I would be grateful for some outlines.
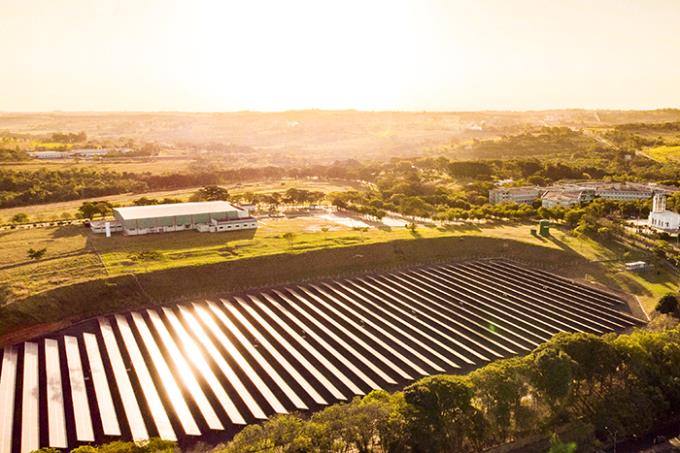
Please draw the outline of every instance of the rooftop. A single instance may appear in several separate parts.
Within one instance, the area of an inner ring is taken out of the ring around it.
[[[652,212],[649,214],[654,216],[653,217],[659,220],[674,221],[679,218],[680,218],[680,213],[672,212],[674,211],[664,210],[666,211],[658,212]]]
[[[533,186],[513,186],[509,187],[498,187],[490,190],[492,191],[497,192],[521,193],[528,192],[537,192],[540,188]]]
[[[164,217],[204,214],[239,210],[240,209],[225,201],[210,201],[206,202],[195,202],[168,204],[114,208],[114,212],[118,213],[123,220],[131,220],[147,218]]]
[[[574,201],[574,200],[578,201],[581,197],[582,191],[548,191],[543,195],[542,199],[546,200],[561,201]]]

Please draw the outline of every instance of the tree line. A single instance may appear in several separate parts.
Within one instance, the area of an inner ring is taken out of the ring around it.
[[[469,209],[469,205],[480,206],[486,202],[488,191],[497,180],[510,179],[516,184],[546,185],[564,179],[599,179],[652,181],[680,185],[680,166],[670,163],[663,164],[625,152],[615,150],[587,157],[544,159],[523,158],[519,159],[458,161],[440,157],[430,157],[361,163],[354,160],[339,161],[332,164],[293,168],[270,166],[168,173],[164,174],[136,173],[89,169],[75,169],[23,171],[0,170],[0,208],[102,196],[131,192],[144,192],[260,180],[316,177],[371,182],[379,193],[371,195],[373,209],[392,210],[401,204],[415,206],[412,210],[444,204],[448,207]],[[422,200],[404,200],[409,197],[418,197]],[[386,203],[387,207],[377,206]]]
[[[640,330],[624,335],[609,334],[602,337],[583,333],[561,333],[526,356],[497,361],[464,375],[438,375],[424,378],[395,393],[379,390],[345,404],[333,405],[308,417],[297,415],[279,415],[261,424],[248,426],[230,442],[216,449],[216,453],[279,452],[443,452],[475,452],[532,435],[551,433],[568,423],[576,421],[583,428],[579,446],[585,451],[610,445],[614,441],[643,435],[680,414],[680,329],[676,328],[659,332]]]

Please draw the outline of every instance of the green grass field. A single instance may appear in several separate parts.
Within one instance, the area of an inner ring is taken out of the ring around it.
[[[657,161],[662,162],[680,162],[680,145],[676,145],[672,146],[665,145],[651,148],[644,149],[644,154]]]
[[[99,236],[92,238],[92,243],[100,255],[110,275],[151,271],[175,267],[197,265],[285,253],[298,254],[312,250],[370,244],[405,239],[428,238],[468,235],[504,238],[535,242],[525,227],[509,226],[482,229],[465,227],[452,227],[448,229],[421,227],[414,234],[403,228],[372,228],[367,231],[345,227],[313,216],[289,219],[263,219],[256,231],[244,231],[222,234],[199,233],[195,231],[134,237],[115,236],[109,239]],[[159,254],[148,260],[134,258],[150,250]],[[293,237],[283,237],[287,233],[292,233]],[[323,228],[329,231],[318,231]]]
[[[640,251],[612,241],[597,241],[587,237],[575,237],[560,231],[554,231],[553,236],[561,245],[562,249],[570,249],[587,259],[594,262],[599,262],[601,271],[591,275],[585,275],[584,279],[593,283],[598,283],[613,289],[636,296],[640,301],[647,313],[651,313],[660,297],[669,292],[678,292],[680,288],[680,279],[664,266],[658,263],[653,270],[641,273],[625,271],[624,262],[642,260],[655,262],[656,258],[650,256]]]
[[[657,272],[638,274],[623,270],[623,261],[649,258],[620,244],[597,242],[588,238],[578,238],[554,228],[553,236],[547,239],[531,235],[528,225],[499,224],[493,225],[462,225],[445,228],[421,226],[413,233],[403,228],[371,228],[366,231],[350,228],[315,217],[299,217],[282,219],[263,219],[257,230],[214,234],[191,231],[131,237],[116,235],[110,238],[93,234],[83,227],[46,228],[0,233],[0,245],[5,253],[0,256],[0,287],[6,303],[19,301],[31,295],[74,283],[110,276],[137,274],[190,266],[196,266],[284,254],[295,255],[311,251],[383,243],[394,241],[455,237],[482,237],[516,241],[549,249],[562,251],[600,263],[601,271],[584,274],[565,263],[558,271],[621,291],[637,295],[648,310],[665,292],[677,290],[678,286],[672,275],[662,268]],[[29,261],[26,253],[29,248],[39,249],[47,247],[46,257],[36,262]],[[541,266],[541,257],[539,253],[524,258]],[[487,251],[479,250],[483,256]]]
[[[403,228],[372,228],[366,231],[335,225],[316,217],[302,217],[291,219],[265,219],[256,232],[211,233],[183,232],[133,237],[116,236],[109,238],[94,235],[81,226],[14,231],[0,235],[0,248],[7,251],[0,264],[0,297],[4,302],[0,309],[0,342],[33,336],[89,316],[153,304],[164,304],[222,293],[328,276],[379,270],[443,260],[456,260],[504,256],[572,278],[583,280],[621,292],[638,296],[648,311],[665,292],[678,290],[678,278],[662,268],[643,274],[625,272],[623,262],[640,257],[635,251],[616,243],[604,243],[576,237],[555,228],[550,239],[530,235],[530,225],[504,224],[466,225],[444,228],[419,226],[415,234]],[[36,262],[26,261],[26,248],[48,247],[45,258]],[[283,237],[290,231],[293,237]]]
[[[4,162],[0,163],[0,169],[4,170],[27,171],[35,171],[44,168],[51,171],[55,171],[67,169],[85,169],[103,171],[103,170],[123,172],[161,174],[175,172],[186,172],[195,161],[195,159],[188,158],[172,158],[168,159],[160,158],[129,158],[125,159],[121,158],[97,160],[96,161],[80,159],[38,160],[37,159],[18,162]]]
[[[188,201],[192,194],[200,188],[196,187],[177,190],[161,191],[142,193],[131,193],[86,199],[20,207],[0,209],[0,224],[7,222],[17,213],[26,213],[31,221],[44,221],[60,219],[62,214],[66,213],[73,218],[78,211],[78,207],[85,201],[95,201],[106,200],[116,204],[124,205],[129,204],[135,199],[142,197],[153,198],[177,198],[183,201]],[[244,192],[261,193],[284,192],[290,188],[294,188],[326,192],[345,191],[358,188],[358,185],[348,182],[341,182],[306,180],[284,180],[275,182],[264,181],[222,185],[232,194],[237,195]]]

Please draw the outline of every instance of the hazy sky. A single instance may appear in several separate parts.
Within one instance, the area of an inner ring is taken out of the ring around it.
[[[431,110],[530,109],[577,107],[594,108],[641,108],[680,107],[680,0],[451,0],[434,1],[214,0],[0,0],[0,111],[82,110],[193,111],[274,110],[302,109]]]

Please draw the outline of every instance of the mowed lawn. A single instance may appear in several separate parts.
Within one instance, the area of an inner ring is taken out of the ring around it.
[[[110,275],[133,272],[142,272],[179,266],[196,265],[283,253],[302,253],[310,250],[368,244],[395,240],[467,235],[481,235],[532,240],[527,227],[505,226],[501,228],[486,228],[454,227],[446,229],[431,227],[420,227],[413,233],[403,228],[378,227],[365,229],[348,227],[316,217],[301,217],[297,218],[266,218],[261,220],[257,230],[222,233],[199,233],[194,231],[132,237],[117,236],[110,238],[98,236],[93,241]]]
[[[498,237],[541,243],[530,235],[528,226],[488,226],[482,229],[474,226],[462,226],[445,229],[420,226],[414,234],[402,228],[371,228],[366,231],[355,229],[314,217],[279,219],[263,219],[257,231],[246,231],[222,233],[200,233],[192,231],[129,237],[118,234],[110,238],[94,234],[82,226],[76,226],[14,230],[0,233],[0,247],[3,251],[0,260],[0,301],[12,302],[36,293],[85,280],[130,273],[138,273],[175,267],[200,265],[246,258],[287,253],[299,253],[320,249],[385,242],[395,240],[470,235]],[[39,249],[45,247],[47,251],[43,259],[32,262],[27,255],[28,248]],[[555,247],[552,243],[545,246]]]

